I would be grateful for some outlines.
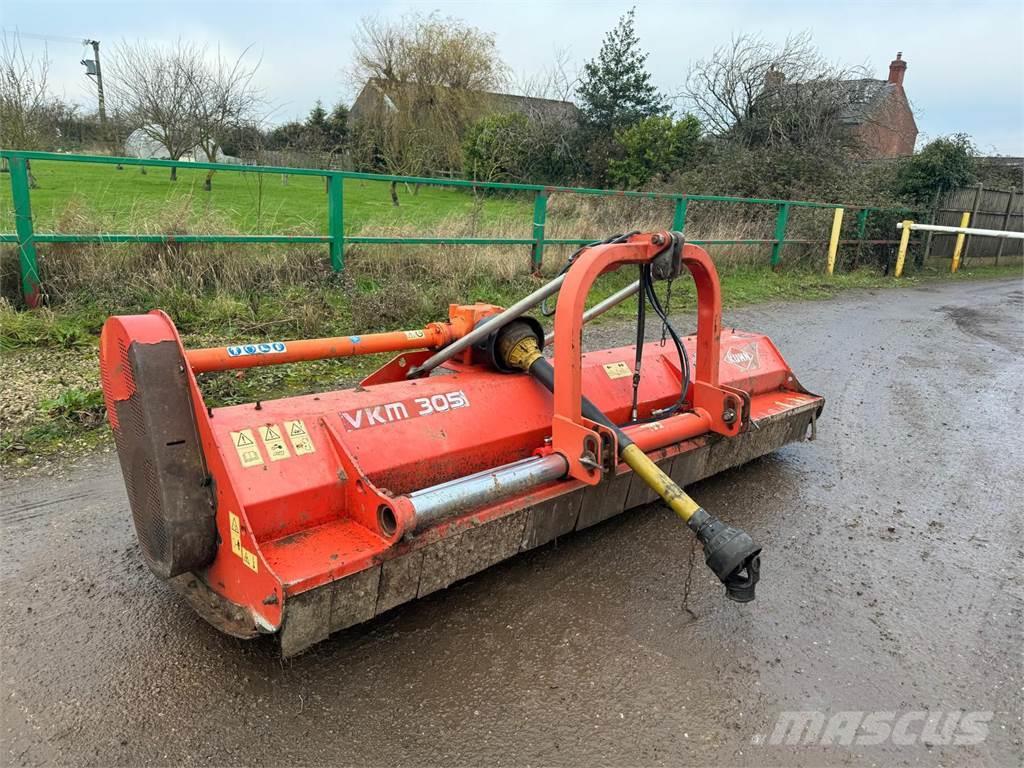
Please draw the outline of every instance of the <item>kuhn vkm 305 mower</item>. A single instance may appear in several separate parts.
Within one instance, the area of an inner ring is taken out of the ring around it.
[[[202,616],[221,630],[241,638],[277,632],[284,655],[295,654],[335,632],[451,584],[506,558],[660,497],[684,521],[703,546],[706,564],[724,584],[727,598],[752,601],[760,567],[760,548],[747,533],[724,523],[688,496],[681,487],[804,438],[823,407],[823,399],[804,390],[770,340],[759,334],[722,330],[720,284],[709,254],[673,232],[622,235],[579,250],[559,276],[506,310],[489,304],[451,305],[448,320],[410,331],[187,350],[164,312],[109,318],[100,339],[103,388],[141,550],[154,574],[175,584]],[[384,352],[398,355],[354,388],[218,408],[204,405],[199,373]],[[583,327],[588,320],[639,292],[637,345],[582,353]],[[693,276],[698,304],[697,334],[681,339],[670,324],[654,287],[657,280],[672,280],[685,269]],[[587,311],[587,293],[598,276],[627,265],[639,265],[637,282]],[[672,344],[642,342],[647,306],[666,324]],[[557,293],[553,333],[546,337],[538,321],[524,314]],[[553,359],[542,353],[553,337]]]

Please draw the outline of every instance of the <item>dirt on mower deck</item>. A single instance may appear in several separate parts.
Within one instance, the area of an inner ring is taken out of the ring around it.
[[[686,611],[683,604],[691,536],[667,510],[651,505],[537,550],[326,641],[298,659],[282,663],[270,638],[248,643],[217,634],[148,572],[138,550],[115,457],[99,456],[60,478],[27,478],[0,485],[0,575],[2,579],[2,763],[14,765],[185,765],[384,764],[505,765],[1019,765],[1022,757],[1024,574],[1022,405],[1024,401],[1024,285],[1006,280],[849,295],[829,302],[768,305],[726,314],[726,324],[770,334],[806,387],[828,398],[815,443],[803,443],[691,487],[692,494],[714,513],[745,528],[765,547],[757,602],[743,606],[730,602],[697,557]],[[903,734],[874,745],[828,733],[812,742],[772,744],[779,716],[795,711],[868,714],[909,723]],[[962,710],[984,725],[969,744],[944,743],[941,725]],[[631,343],[633,329],[618,324],[592,330],[594,346]]]

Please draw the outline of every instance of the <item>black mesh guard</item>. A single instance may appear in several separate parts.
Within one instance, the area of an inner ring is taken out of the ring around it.
[[[130,399],[116,402],[118,428],[113,431],[139,543],[148,565],[157,576],[166,579],[207,566],[216,554],[215,513],[180,350],[174,341],[165,341],[153,344],[131,343],[126,359],[136,388]]]

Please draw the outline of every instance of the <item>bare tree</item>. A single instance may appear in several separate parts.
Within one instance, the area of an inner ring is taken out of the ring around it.
[[[256,122],[256,112],[262,101],[261,93],[252,83],[260,62],[250,65],[245,60],[248,49],[233,61],[224,58],[218,48],[215,56],[204,60],[200,66],[188,67],[186,71],[191,80],[194,129],[197,144],[209,162],[217,162],[223,140],[232,132]],[[204,186],[208,192],[212,187],[213,170],[207,173]]]
[[[365,18],[354,38],[355,50],[350,75],[357,88],[367,88],[370,105],[360,113],[354,143],[367,164],[383,166],[392,173],[416,174],[457,171],[461,165],[461,138],[469,124],[487,110],[487,92],[500,88],[506,81],[506,69],[497,52],[493,37],[457,19],[413,14],[393,23],[376,18]]]
[[[716,50],[709,58],[693,63],[680,97],[687,109],[699,118],[705,129],[714,136],[725,137],[747,144],[809,143],[826,138],[843,138],[836,117],[862,97],[854,83],[868,76],[863,67],[843,67],[827,61],[814,45],[809,33],[804,32],[788,37],[782,45],[774,45],[755,35],[742,34],[733,38],[730,43]]]
[[[403,82],[411,78],[405,54],[406,34],[399,24],[386,22],[375,16],[362,18],[353,39],[355,50],[349,76],[359,86],[372,79],[377,79],[389,82]]]
[[[30,150],[51,148],[57,139],[56,115],[64,110],[64,104],[49,94],[47,85],[49,64],[46,54],[38,58],[25,55],[17,35],[4,33],[0,45],[0,147]]]
[[[572,100],[579,81],[578,75],[569,73],[571,58],[571,52],[566,48],[559,47],[554,49],[551,63],[537,74],[517,77],[513,84],[515,92],[528,97],[569,102]]]
[[[122,43],[115,48],[107,69],[108,88],[117,109],[125,113],[145,135],[165,149],[171,160],[178,160],[199,145],[199,134],[196,122],[198,93],[195,84],[204,78],[201,47],[179,40],[174,46],[164,47],[144,42]],[[177,180],[177,169],[172,167],[170,179]]]
[[[524,96],[542,101],[527,104],[525,111],[528,121],[530,160],[527,172],[530,179],[562,183],[579,175],[582,170],[583,148],[578,127],[578,115],[573,100],[579,81],[578,74],[570,73],[571,52],[564,48],[556,48],[550,64],[538,74],[519,78],[513,89]],[[563,106],[548,102],[563,102]]]

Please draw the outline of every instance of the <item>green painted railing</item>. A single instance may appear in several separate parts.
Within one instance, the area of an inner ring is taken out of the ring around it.
[[[817,202],[658,192],[622,191],[602,189],[390,175],[316,169],[214,163],[0,150],[9,170],[16,232],[0,233],[0,243],[18,244],[21,290],[27,306],[38,305],[42,287],[35,244],[58,243],[327,243],[331,266],[336,271],[343,270],[345,244],[470,245],[530,246],[530,270],[538,273],[543,265],[544,247],[550,245],[580,245],[592,241],[587,238],[547,238],[545,234],[548,201],[552,192],[674,201],[673,230],[685,231],[687,214],[693,201],[775,206],[778,210],[772,239],[710,240],[690,240],[700,245],[771,245],[770,266],[778,267],[784,245],[790,244],[825,243],[829,240],[788,239],[785,234],[792,208],[857,208],[857,240],[842,243],[861,242],[874,244],[891,241],[865,241],[868,215],[878,211],[905,212],[909,209],[892,209]],[[249,174],[280,174],[326,178],[328,223],[326,235],[181,235],[90,233],[86,234],[35,233],[33,225],[29,168],[31,161],[46,161],[154,168],[183,168]],[[344,235],[344,183],[346,179],[390,182],[458,188],[534,192],[532,234],[531,238],[356,236]]]

